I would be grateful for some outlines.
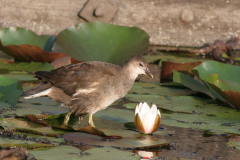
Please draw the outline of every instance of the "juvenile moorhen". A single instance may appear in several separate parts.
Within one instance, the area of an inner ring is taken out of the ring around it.
[[[69,107],[71,111],[65,116],[64,124],[67,124],[71,113],[74,113],[79,116],[79,123],[84,116],[89,114],[89,125],[95,128],[92,118],[93,114],[100,110],[105,109],[115,101],[120,98],[126,95],[131,88],[135,80],[139,74],[146,74],[153,78],[153,76],[148,67],[147,61],[141,56],[137,55],[131,57],[122,64],[121,65],[117,65],[103,62],[93,61],[76,64],[72,64],[58,68],[49,72],[45,71],[39,71],[35,72],[36,77],[43,82],[34,87],[30,90],[23,93],[22,97],[27,98],[25,99],[43,96],[48,96],[54,100],[62,103]]]

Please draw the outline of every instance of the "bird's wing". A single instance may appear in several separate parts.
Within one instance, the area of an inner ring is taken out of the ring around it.
[[[58,68],[49,72],[37,72],[35,73],[37,78],[42,80],[45,81],[51,82],[54,86],[63,90],[67,95],[71,96],[77,92],[77,90],[82,89],[87,89],[91,90],[92,88],[97,89],[102,84],[98,84],[103,82],[106,77],[106,75],[111,76],[116,76],[100,62],[99,63],[95,62],[96,63],[83,62],[85,63],[75,64],[69,65]]]

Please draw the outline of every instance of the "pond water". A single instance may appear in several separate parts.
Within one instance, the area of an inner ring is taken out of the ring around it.
[[[10,107],[5,103],[0,103],[0,151],[19,146],[27,148],[28,155],[40,159],[60,159],[58,158],[70,159],[160,159],[164,160],[169,159],[239,159],[240,155],[240,114],[239,110],[234,109],[204,94],[193,91],[187,87],[174,85],[165,85],[160,83],[161,68],[159,62],[164,59],[175,61],[192,60],[196,61],[195,57],[177,57],[170,55],[162,55],[155,47],[148,51],[151,55],[145,55],[150,63],[149,67],[154,76],[153,80],[143,75],[139,76],[132,88],[126,96],[113,104],[105,110],[96,113],[93,117],[95,125],[98,130],[93,130],[90,128],[83,128],[88,126],[88,117],[85,117],[80,124],[81,133],[79,129],[78,118],[72,115],[70,119],[69,126],[63,126],[64,116],[69,110],[63,106],[45,97],[26,100],[21,97],[15,107]],[[134,109],[136,104],[145,101],[150,104],[155,103],[160,111],[162,116],[159,130],[151,135],[144,135],[138,132],[134,127]],[[38,83],[30,78],[32,74],[20,73],[9,73],[5,71],[3,75],[11,77],[22,75],[20,80],[24,90],[27,90]],[[29,115],[34,115],[41,120],[32,122],[30,120]],[[204,61],[210,60],[201,58],[197,60]],[[121,139],[115,138],[121,135]]]

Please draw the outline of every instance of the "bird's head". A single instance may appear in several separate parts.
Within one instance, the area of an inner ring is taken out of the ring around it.
[[[123,65],[129,66],[128,67],[133,74],[137,76],[140,74],[147,74],[149,77],[153,78],[153,76],[151,72],[148,67],[148,61],[147,63],[146,59],[139,55],[135,55],[131,57],[126,61],[125,61]]]

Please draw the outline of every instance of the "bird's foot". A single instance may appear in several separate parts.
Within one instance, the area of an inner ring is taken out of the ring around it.
[[[65,115],[64,121],[64,125],[66,125],[67,126],[70,119],[70,117],[73,112],[71,111],[69,112]]]
[[[89,117],[89,125],[94,128],[95,128],[95,126],[92,118],[92,114],[90,114]]]

